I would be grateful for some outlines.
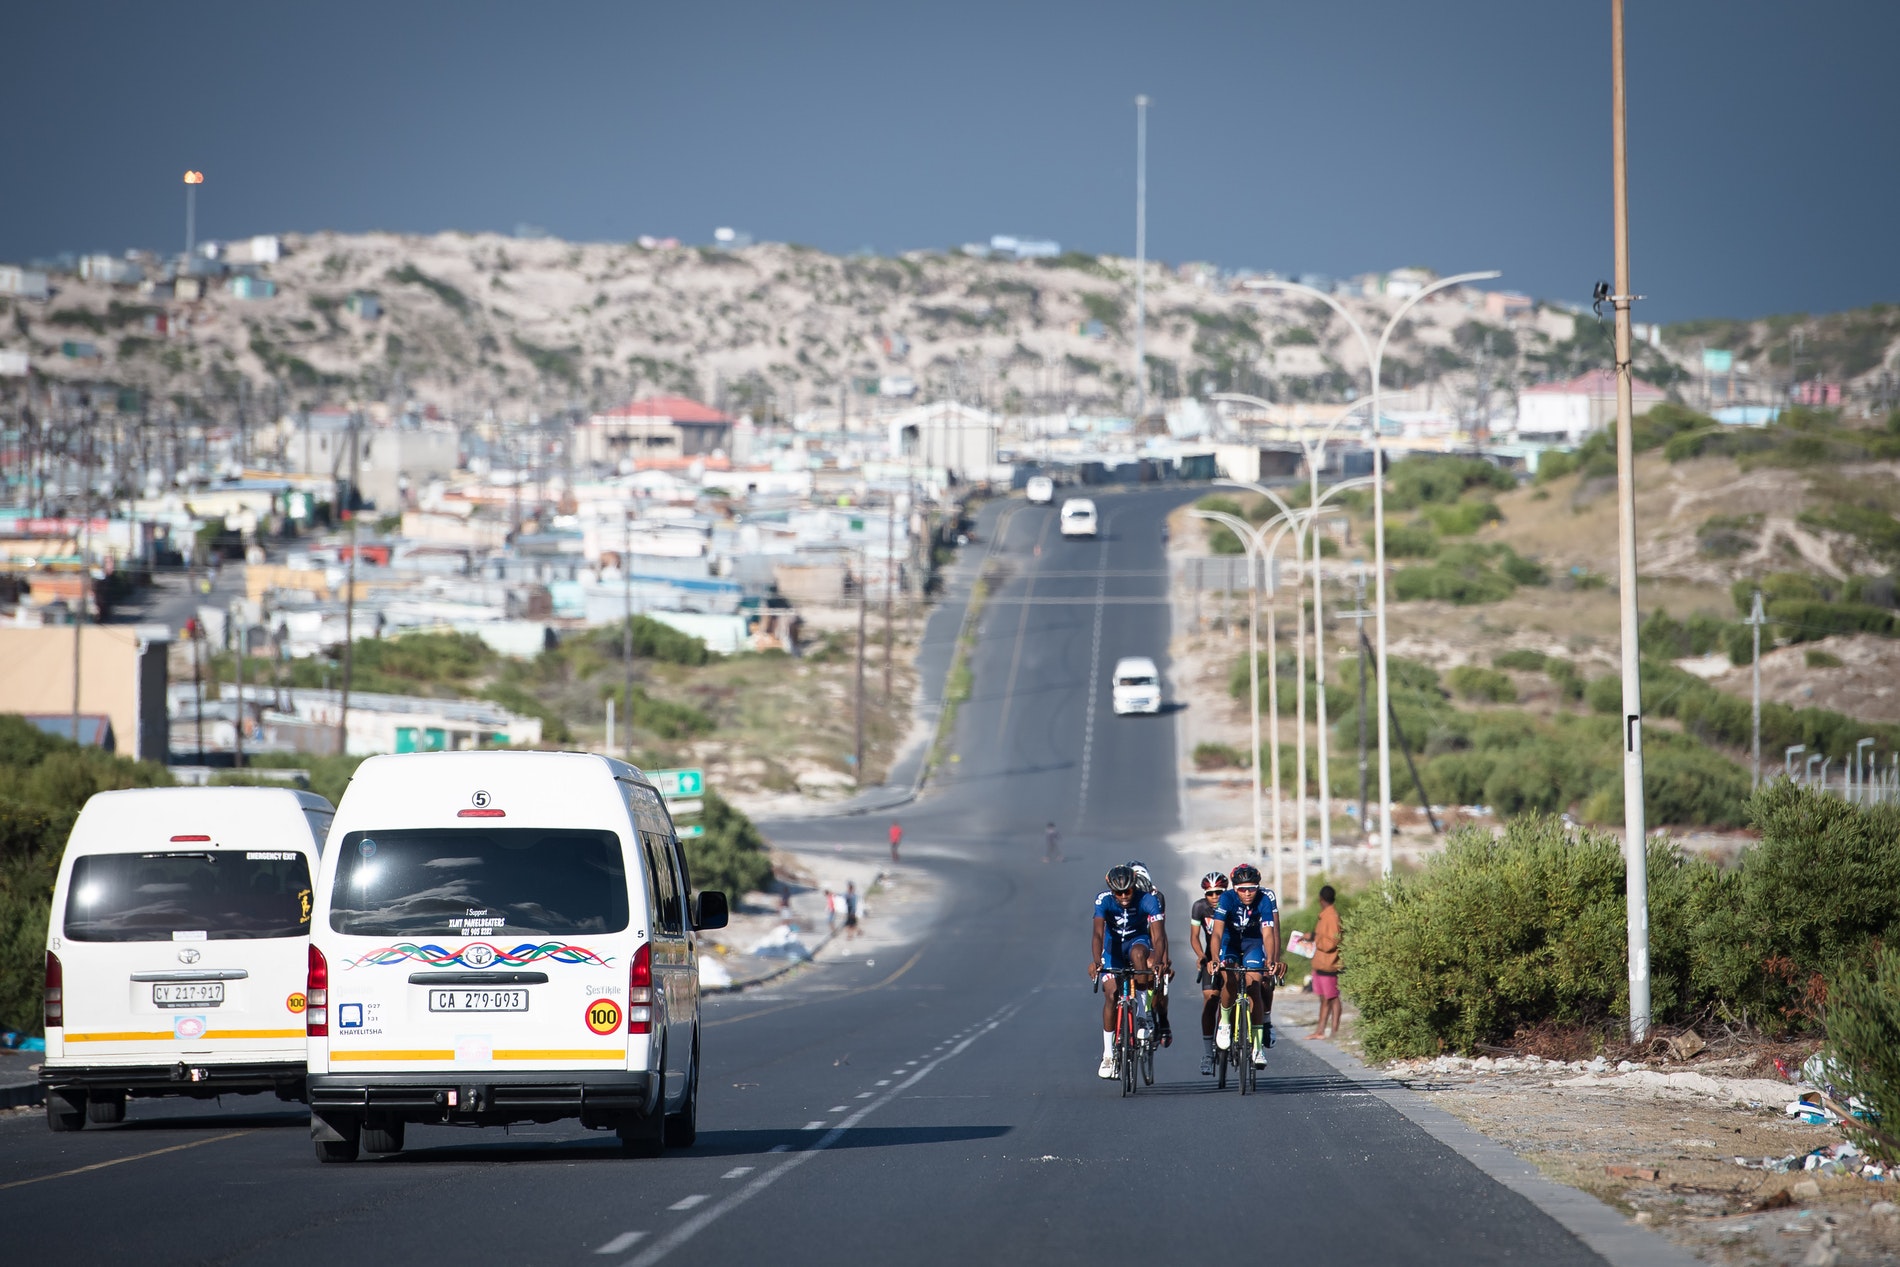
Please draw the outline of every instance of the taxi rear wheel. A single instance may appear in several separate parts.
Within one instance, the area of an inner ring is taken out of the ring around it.
[[[326,1119],[326,1124],[337,1139],[314,1138],[313,1143],[318,1160],[323,1163],[351,1163],[358,1159],[362,1133],[360,1121],[352,1119]]]
[[[86,1114],[88,1122],[98,1124],[111,1124],[123,1122],[126,1112],[126,1097],[122,1095],[110,1095],[102,1097],[94,1096],[87,1104]]]
[[[46,1116],[49,1130],[56,1133],[73,1132],[83,1129],[87,1120],[87,1105],[83,1095],[76,1099],[70,1099],[64,1094],[49,1090],[45,1099]]]
[[[625,1117],[616,1129],[623,1155],[636,1158],[657,1158],[663,1154],[666,1144],[664,1120],[662,1113]]]
[[[401,1152],[404,1146],[405,1123],[400,1119],[386,1121],[373,1125],[365,1124],[361,1134],[361,1144],[363,1151],[373,1154],[385,1154]]]
[[[666,1116],[664,1127],[664,1142],[666,1146],[676,1148],[691,1148],[696,1141],[697,1131],[696,1115],[699,1074],[699,1059],[696,1039],[689,1077],[689,1088],[680,1111]]]

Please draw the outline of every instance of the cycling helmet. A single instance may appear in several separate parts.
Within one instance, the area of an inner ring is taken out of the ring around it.
[[[1151,876],[1144,864],[1139,861],[1134,861],[1128,864],[1129,868],[1134,874],[1137,885],[1143,892],[1152,892],[1155,887]]]
[[[1201,882],[1201,887],[1205,890],[1212,888],[1217,889],[1226,889],[1229,883],[1227,874],[1217,871],[1212,871],[1203,876]]]
[[[1136,878],[1132,869],[1126,865],[1113,867],[1107,874],[1106,880],[1109,890],[1113,893],[1121,893],[1133,891],[1136,887]]]
[[[1242,863],[1233,868],[1231,874],[1232,882],[1236,887],[1243,884],[1260,885],[1261,878],[1259,870],[1252,864]]]

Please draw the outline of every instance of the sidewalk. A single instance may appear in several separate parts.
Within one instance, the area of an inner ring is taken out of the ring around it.
[[[39,1067],[44,1058],[44,1052],[25,1052],[10,1050],[0,1050],[0,1110],[43,1103],[38,1080]]]

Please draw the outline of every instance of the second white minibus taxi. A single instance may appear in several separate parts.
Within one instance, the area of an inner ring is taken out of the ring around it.
[[[40,1074],[49,1128],[63,1132],[124,1119],[128,1098],[270,1092],[291,1101],[303,1098],[307,938],[312,910],[312,880],[334,808],[320,795],[286,788],[213,787],[136,789],[98,793],[87,801],[75,823],[57,874],[46,942],[44,1002],[47,1052]]]
[[[646,1156],[695,1141],[700,1049],[697,931],[725,926],[728,908],[720,892],[693,893],[686,859],[661,797],[636,767],[583,753],[465,752],[372,757],[358,768],[343,798],[317,889],[308,961],[308,1090],[316,1155],[328,1163],[401,1150],[409,1122],[481,1126],[577,1119],[586,1127],[616,1131],[625,1151]]]

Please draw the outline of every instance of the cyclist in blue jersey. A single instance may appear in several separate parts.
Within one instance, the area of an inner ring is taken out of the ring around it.
[[[1172,1033],[1169,1021],[1169,982],[1165,979],[1158,984],[1154,997],[1154,1007],[1156,1018],[1156,1036],[1160,1046],[1169,1047],[1172,1043]],[[1144,863],[1138,860],[1133,860],[1126,864],[1134,874],[1138,891],[1145,895],[1152,894],[1164,918],[1166,903],[1165,893],[1154,883],[1152,876]],[[1165,975],[1170,980],[1173,974],[1170,969]]]
[[[1147,975],[1136,979],[1137,986],[1150,989],[1156,981],[1153,973],[1169,971],[1169,953],[1161,904],[1153,893],[1141,893],[1131,867],[1117,866],[1108,873],[1108,887],[1095,901],[1090,972],[1092,980],[1106,970],[1134,969]],[[1117,1077],[1114,1061],[1116,994],[1112,989],[1105,991],[1103,1014],[1103,1055],[1098,1075],[1106,1080]]]
[[[1273,1043],[1270,1016],[1273,978],[1281,972],[1277,901],[1272,891],[1262,887],[1258,868],[1244,863],[1232,869],[1232,887],[1218,899],[1210,932],[1224,966],[1244,967],[1245,986],[1254,1014],[1254,1065],[1264,1066],[1264,1049]],[[1227,1009],[1233,1006],[1235,985],[1231,974],[1221,974],[1220,1021],[1215,1040],[1218,1048],[1226,1049],[1231,1042]]]

